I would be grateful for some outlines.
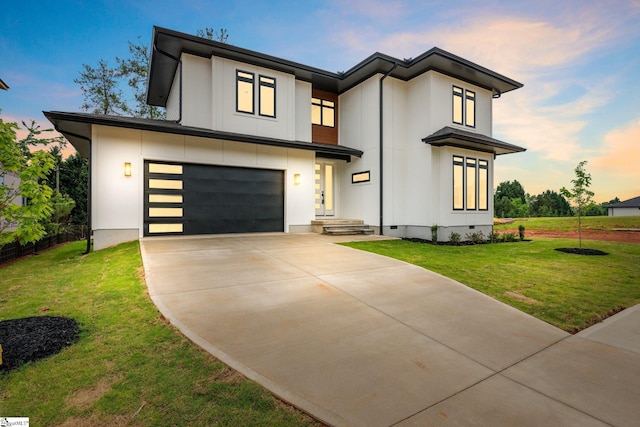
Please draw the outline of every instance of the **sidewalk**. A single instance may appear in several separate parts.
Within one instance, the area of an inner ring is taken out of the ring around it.
[[[638,349],[638,308],[618,314],[600,325],[573,336],[445,277],[403,262],[333,244],[338,239],[312,234],[266,234],[143,239],[141,245],[149,293],[158,307],[185,335],[229,365],[270,389],[277,395],[328,424],[344,426],[435,425],[538,426],[636,425],[640,417],[640,353]]]

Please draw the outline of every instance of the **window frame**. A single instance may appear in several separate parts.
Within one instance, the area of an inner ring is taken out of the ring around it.
[[[255,73],[250,72],[239,69],[236,69],[236,112],[240,113],[249,114],[255,114]],[[245,110],[240,109],[240,82],[251,84],[251,89],[250,91],[251,95],[251,111]],[[241,72],[243,74],[251,75],[251,78],[241,76]]]
[[[276,97],[277,93],[276,88],[276,79],[265,75],[259,75],[258,80],[258,103],[259,115],[263,117],[276,118],[276,105],[277,107]],[[262,92],[263,88],[268,88],[272,89],[273,93],[273,115],[263,113],[263,94]],[[272,83],[264,81],[263,79],[267,79],[272,81]]]
[[[354,184],[365,183],[370,182],[371,178],[369,169],[368,171],[364,171],[353,173],[352,174],[352,184]]]
[[[457,154],[452,154],[452,209],[456,212],[488,212],[490,203],[489,194],[489,160],[485,159]],[[473,188],[470,187],[470,179],[473,179]],[[471,192],[474,199],[468,198]],[[458,176],[461,182],[457,182],[456,176]]]
[[[335,128],[335,108],[336,102],[332,100],[316,97],[312,97],[311,100],[312,109],[311,120],[312,125],[328,127],[329,128]],[[319,108],[320,116],[320,122],[315,124],[314,119],[313,110],[314,106]],[[326,124],[325,116],[325,111],[331,111],[332,124]]]
[[[465,160],[464,156],[456,155],[452,155],[452,207],[454,211],[464,211],[465,205],[465,189],[466,185],[465,174]],[[457,187],[456,184],[456,170],[457,166],[460,170],[460,176],[461,182]],[[458,188],[460,193],[459,198],[460,203],[458,206],[456,203],[458,199],[456,189]]]
[[[471,90],[465,89],[464,106],[464,118],[465,126],[473,128],[477,127],[476,126],[476,92]],[[470,125],[469,118],[469,109],[472,113],[473,122]],[[472,108],[470,108],[470,103]]]
[[[460,125],[464,125],[464,104],[465,100],[464,93],[464,88],[454,85],[452,87],[452,123]],[[460,117],[460,121],[456,121],[457,111]],[[456,104],[457,99],[459,103],[458,109]],[[459,92],[456,91],[459,90]]]

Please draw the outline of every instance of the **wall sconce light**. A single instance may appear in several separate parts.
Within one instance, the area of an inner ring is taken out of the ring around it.
[[[301,184],[301,175],[299,174],[294,174],[293,179],[294,185],[298,186],[299,185]]]
[[[132,175],[132,166],[130,162],[125,162],[124,165],[124,175],[127,176],[127,177]]]

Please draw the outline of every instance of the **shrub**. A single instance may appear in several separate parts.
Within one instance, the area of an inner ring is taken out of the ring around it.
[[[502,236],[505,242],[515,242],[517,239],[516,233],[508,232],[506,234],[505,232]]]
[[[500,235],[498,232],[494,231],[493,231],[489,234],[488,238],[491,243],[495,243],[499,241],[500,241]]]
[[[485,237],[481,230],[477,232],[471,233],[466,233],[465,238],[475,244],[480,244],[485,242]]]
[[[431,239],[433,244],[437,244],[438,240],[438,226],[436,225],[432,225],[431,228]]]
[[[519,233],[519,237],[521,241],[524,240],[525,234],[525,229],[524,225],[519,225],[518,229]]]
[[[459,245],[461,240],[461,236],[460,234],[455,232],[451,232],[449,236],[449,242],[455,245]]]

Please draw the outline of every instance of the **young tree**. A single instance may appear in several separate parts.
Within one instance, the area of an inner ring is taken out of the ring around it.
[[[48,172],[54,167],[54,158],[50,153],[41,150],[26,154],[22,148],[26,143],[22,140],[23,145],[16,141],[16,132],[19,128],[16,123],[5,123],[0,117],[0,246],[16,239],[24,243],[35,242],[46,235],[46,229],[42,222],[49,218],[52,212],[52,207],[50,201],[52,194],[51,188],[44,183]],[[13,182],[9,183],[6,179],[10,175],[16,176],[20,179],[19,183]],[[28,204],[21,204],[22,200],[27,200]]]
[[[576,178],[570,181],[573,185],[571,191],[564,187],[559,190],[566,198],[574,202],[576,206],[578,215],[579,248],[582,249],[581,226],[581,219],[584,208],[593,202],[592,200],[594,193],[588,189],[591,184],[591,175],[586,171],[585,166],[588,161],[581,161],[574,170]]]

